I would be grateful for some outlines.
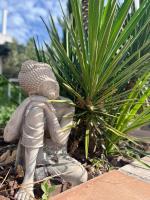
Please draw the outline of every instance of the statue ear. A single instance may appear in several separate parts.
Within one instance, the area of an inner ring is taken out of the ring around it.
[[[48,81],[43,81],[39,87],[38,92],[38,94],[46,97],[50,99],[55,99],[59,97],[59,86],[57,82],[58,81],[50,80],[46,80]]]

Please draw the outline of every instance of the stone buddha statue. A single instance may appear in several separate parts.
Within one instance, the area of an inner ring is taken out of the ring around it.
[[[30,96],[24,100],[11,117],[4,131],[4,141],[9,142],[18,141],[16,165],[20,164],[24,167],[25,173],[22,186],[15,196],[16,200],[29,200],[34,198],[33,187],[34,189],[34,181],[43,179],[49,176],[60,176],[64,180],[73,186],[85,182],[87,179],[87,173],[83,166],[79,162],[68,155],[67,150],[67,143],[73,122],[73,118],[75,110],[70,100],[63,97],[59,96],[59,85],[52,70],[49,65],[30,60],[23,63],[18,77],[21,88]],[[49,100],[55,100],[53,103]]]

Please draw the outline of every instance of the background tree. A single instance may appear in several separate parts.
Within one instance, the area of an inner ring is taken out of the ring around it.
[[[33,42],[32,38],[31,40],[30,38],[26,45],[20,44],[14,40],[13,43],[6,44],[2,46],[0,46],[0,55],[3,55],[3,75],[4,76],[0,75],[0,127],[4,127],[7,121],[14,110],[19,103],[20,100],[24,98],[24,96],[20,90],[19,86],[11,83],[11,97],[8,97],[8,84],[10,84],[8,78],[16,78],[18,77],[18,73],[20,69],[22,63],[26,60],[31,59],[35,60],[37,59]]]
[[[4,58],[4,64],[3,73],[5,77],[10,78],[17,77],[18,73],[22,63],[26,60],[31,59],[37,60],[34,46],[33,41],[32,39],[29,39],[26,45],[20,44],[18,44],[18,42],[14,40],[13,43],[11,43],[7,44],[7,45],[10,50],[7,56],[7,57]]]

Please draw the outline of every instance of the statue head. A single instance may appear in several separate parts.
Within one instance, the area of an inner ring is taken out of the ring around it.
[[[20,72],[18,77],[21,88],[30,95],[37,95],[46,97],[50,99],[54,99],[58,98],[59,94],[59,85],[53,72],[52,71],[51,67],[47,64],[35,61],[30,60],[28,61],[27,61],[22,64]]]

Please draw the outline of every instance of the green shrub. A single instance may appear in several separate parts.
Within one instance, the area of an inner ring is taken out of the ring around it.
[[[14,105],[8,105],[10,104],[4,106],[0,106],[0,127],[4,127],[12,114],[16,108],[16,106]]]
[[[55,190],[55,186],[54,185],[50,186],[48,182],[49,181],[45,181],[41,184],[41,188],[43,192],[42,199],[43,200],[48,200],[50,196],[51,193]]]

